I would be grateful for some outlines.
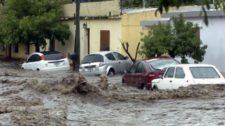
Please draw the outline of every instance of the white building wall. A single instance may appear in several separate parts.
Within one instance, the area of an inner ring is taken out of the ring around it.
[[[225,18],[219,17],[215,18],[210,17],[209,20],[209,24],[207,27],[204,22],[202,18],[196,19],[188,19],[188,21],[190,21],[194,23],[197,23],[201,28],[200,33],[200,37],[203,43],[209,46],[207,48],[203,63],[211,64],[216,66],[221,72],[225,72]]]

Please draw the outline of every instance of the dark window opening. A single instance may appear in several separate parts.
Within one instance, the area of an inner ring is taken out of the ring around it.
[[[126,59],[122,54],[115,52],[114,51],[115,56],[120,60],[125,60]]]
[[[65,57],[63,53],[55,51],[51,52],[41,52],[44,54],[45,58],[45,60],[58,60],[66,58]]]
[[[41,60],[41,57],[39,55],[35,54],[33,55],[29,58],[27,62],[36,62]]]
[[[110,31],[106,30],[101,30],[100,33],[100,51],[109,51],[110,49]]]
[[[169,67],[165,75],[165,78],[173,78],[175,68],[173,67],[170,68]]]
[[[212,67],[190,67],[190,70],[193,77],[198,79],[201,78],[199,79],[206,78],[220,78],[220,77],[216,70]]]
[[[143,63],[139,63],[138,65],[135,73],[144,73],[145,72]]]
[[[25,44],[25,54],[30,54],[30,45],[29,44]]]
[[[82,64],[90,63],[97,62],[104,62],[103,56],[98,54],[90,54],[92,55],[85,56],[82,62]]]
[[[116,60],[112,53],[108,53],[107,55],[106,53],[106,57],[110,60]]]
[[[20,45],[17,44],[13,45],[13,51],[14,53],[18,53],[19,51],[19,46]]]
[[[185,78],[185,74],[183,68],[177,67],[176,69],[175,78]]]

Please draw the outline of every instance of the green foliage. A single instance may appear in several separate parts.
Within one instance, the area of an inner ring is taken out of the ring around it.
[[[173,21],[173,27],[169,24],[159,24],[155,26],[153,26],[146,36],[144,36],[141,40],[143,43],[142,49],[142,53],[147,57],[152,57],[159,56],[163,54],[168,54],[172,57],[174,57],[178,56],[182,58],[182,63],[188,62],[187,61],[186,56],[193,58],[196,62],[200,62],[204,59],[205,51],[207,47],[206,45],[203,45],[199,37],[199,26],[195,25],[190,22],[185,22],[184,18],[181,16],[178,18],[174,18]]]
[[[4,7],[2,16],[0,19],[0,28],[1,26],[0,35],[4,36],[2,40],[4,44],[24,43],[30,42],[28,43],[39,43],[39,45],[45,45],[46,43],[46,39],[51,39],[53,35],[58,40],[64,43],[64,40],[69,38],[70,33],[69,31],[69,27],[61,22],[60,19],[63,15],[62,6],[62,0],[7,0]]]
[[[144,54],[148,57],[160,56],[161,55],[165,53],[168,49],[166,45],[168,44],[172,44],[172,40],[173,38],[171,30],[172,29],[170,25],[165,25],[160,23],[156,26],[154,26],[153,25],[152,30],[149,30],[148,35],[145,36],[140,40],[145,43],[144,44],[142,47],[143,51],[141,52]],[[166,42],[168,43],[165,43]]]

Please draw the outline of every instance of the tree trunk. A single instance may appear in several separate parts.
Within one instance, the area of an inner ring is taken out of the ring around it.
[[[170,57],[175,58],[176,55],[174,51],[169,51],[169,53]]]
[[[9,45],[8,50],[8,54],[7,58],[11,59],[12,57],[12,47],[13,46]]]
[[[40,46],[38,40],[35,44],[35,50],[36,52],[40,52]]]
[[[51,39],[50,40],[50,44],[49,51],[55,51],[55,39],[53,38]]]
[[[28,42],[26,42],[26,46],[27,50],[26,49],[26,54],[30,54],[30,43]]]

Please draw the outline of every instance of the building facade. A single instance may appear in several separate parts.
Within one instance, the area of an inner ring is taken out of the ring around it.
[[[200,28],[200,38],[202,41],[204,45],[205,43],[208,47],[202,63],[211,64],[217,66],[220,71],[225,72],[225,60],[223,60],[223,57],[225,57],[225,37],[224,33],[225,23],[225,13],[222,11],[216,10],[214,9],[207,11],[209,25],[207,26],[204,21],[204,16],[202,13],[201,7],[196,6],[181,8],[178,10],[170,11],[169,13],[163,14],[162,14],[160,19],[154,20],[150,19],[141,21],[141,26],[144,28],[149,28],[154,25],[158,24],[159,22],[164,23],[171,23],[171,21],[172,17],[176,17],[180,16],[181,13],[187,22],[188,21],[198,25]],[[190,59],[189,58],[190,64],[194,62]]]
[[[146,33],[146,30],[141,27],[140,21],[148,19],[153,19],[161,17],[160,15],[156,16],[155,13],[155,9],[128,9],[122,10],[120,6],[120,0],[107,0],[109,1],[91,2],[85,2],[81,3],[80,12],[80,59],[82,60],[85,55],[95,52],[108,50],[115,51],[119,52],[126,55],[122,47],[121,42],[128,42],[130,46],[129,47],[129,51],[134,57],[137,45],[141,38],[141,33]],[[55,50],[63,52],[65,54],[74,53],[75,35],[75,28],[76,30],[75,21],[75,14],[76,6],[74,2],[63,5],[64,15],[62,19],[63,23],[68,24],[71,32],[70,38],[66,42],[64,46],[59,42],[55,42]],[[17,51],[14,51],[14,47],[11,48],[11,53],[13,58],[22,58],[24,59],[28,57],[27,49],[26,45],[18,45]],[[0,55],[4,56],[10,51],[6,49],[2,52],[0,47]],[[36,50],[32,44],[30,47],[30,54]],[[48,45],[44,48],[40,48],[43,50],[48,50]]]

